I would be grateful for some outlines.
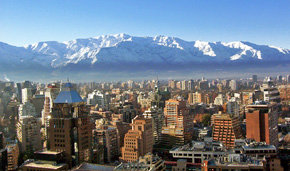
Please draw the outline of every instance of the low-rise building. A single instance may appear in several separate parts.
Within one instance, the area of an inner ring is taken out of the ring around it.
[[[226,157],[217,157],[209,160],[205,160],[202,164],[202,171],[213,171],[232,170],[253,170],[262,171],[266,170],[266,165],[265,161],[261,160],[257,160],[240,154],[230,154]]]
[[[64,159],[64,152],[45,151],[34,152],[35,159],[29,159],[23,163],[20,167],[22,171],[49,171],[64,170],[68,170],[69,168]]]
[[[212,139],[211,138],[207,138],[204,142],[196,141],[192,141],[192,143],[187,144],[183,146],[177,147],[169,151],[169,153],[173,155],[171,156],[176,159],[186,159],[188,163],[189,162],[194,163],[203,163],[204,160],[207,160],[212,158],[225,156],[226,149],[221,142],[212,141]]]
[[[137,170],[140,171],[165,171],[165,169],[164,160],[163,160],[159,157],[150,153],[148,153],[144,156],[139,157],[139,160],[135,162],[123,163],[122,163],[116,167],[115,168],[114,170],[117,171]]]

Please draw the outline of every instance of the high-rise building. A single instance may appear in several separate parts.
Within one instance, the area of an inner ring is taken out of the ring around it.
[[[188,102],[189,104],[193,104],[202,103],[204,101],[203,98],[203,94],[198,92],[193,92],[195,93],[189,93],[188,96]]]
[[[181,89],[183,90],[187,90],[187,81],[185,80],[184,79],[181,83]]]
[[[153,129],[154,143],[155,144],[159,144],[161,140],[162,128],[164,119],[164,115],[162,109],[160,108],[155,107],[151,107],[143,113],[143,116],[146,118],[152,118]]]
[[[202,90],[207,90],[209,87],[208,81],[207,80],[203,80],[199,82],[199,89]]]
[[[131,123],[132,119],[136,116],[138,111],[135,108],[132,102],[124,102],[122,105],[121,103],[119,109],[118,113],[121,114],[122,114],[123,118],[123,121],[129,123]]]
[[[32,92],[31,88],[23,88],[22,91],[22,103],[28,102],[32,97]]]
[[[278,145],[278,105],[276,104],[255,104],[253,105],[248,105],[247,107],[246,120],[246,132],[247,138],[252,139],[253,139],[258,142],[266,142],[267,144],[274,145]]]
[[[7,158],[8,170],[16,170],[18,166],[18,158],[20,153],[19,148],[17,143],[11,143],[6,146],[7,150]]]
[[[7,169],[7,148],[3,148],[5,147],[4,139],[4,135],[3,132],[0,132],[0,170],[4,170],[3,171]]]
[[[238,90],[238,85],[236,80],[231,80],[229,83],[229,85],[231,89],[231,90],[235,91]]]
[[[255,84],[256,83],[258,79],[257,75],[252,75],[252,80]]]
[[[28,151],[33,152],[41,149],[42,147],[41,140],[41,136],[40,129],[41,125],[40,121],[36,118],[32,116],[21,116],[19,119],[19,120],[16,127],[17,131],[17,138],[19,142],[21,151],[23,152]]]
[[[49,150],[57,152],[64,151],[65,157],[65,162],[71,167],[81,163],[90,161],[91,146],[92,138],[92,125],[90,121],[89,113],[88,109],[85,104],[85,103],[77,92],[73,87],[71,83],[65,83],[63,86],[61,91],[54,101],[51,117],[49,121],[48,138]]]
[[[162,137],[161,141],[162,145],[163,145],[170,148],[174,145],[182,145],[192,140],[193,132],[193,116],[189,114],[189,110],[186,106],[186,101],[182,100],[178,100],[170,99],[166,101],[164,111],[164,124],[162,128]]]
[[[264,101],[269,102],[280,102],[280,95],[278,90],[274,85],[273,81],[271,77],[266,77],[264,81],[263,86],[261,88],[262,92],[263,90],[264,96]]]
[[[254,92],[253,92],[246,91],[242,92],[242,104],[247,105],[251,104],[255,101],[254,96]]]
[[[129,162],[138,160],[139,156],[143,156],[147,153],[152,153],[154,140],[153,139],[152,123],[152,119],[144,118],[144,116],[137,116],[133,119],[132,124],[132,129],[127,133],[126,134],[124,140],[124,145],[121,149],[122,155],[121,159]]]
[[[51,116],[52,109],[53,107],[53,103],[55,99],[59,93],[60,89],[60,85],[57,83],[53,83],[55,84],[48,85],[45,92],[45,97],[44,106],[42,112],[42,125],[44,125],[46,129],[48,127],[49,119]]]
[[[222,80],[222,85],[226,88],[230,87],[229,86],[229,84],[230,80]]]
[[[169,80],[168,83],[168,87],[172,88],[170,89],[175,89],[176,87],[176,81],[174,80]]]
[[[223,85],[220,83],[217,84],[218,91],[220,94],[223,90]]]
[[[0,132],[0,149],[4,148],[5,144],[4,146],[4,136],[3,132]]]
[[[290,75],[287,75],[286,78],[287,83],[290,83]]]
[[[169,99],[171,95],[167,88],[166,87],[164,91],[160,91],[158,85],[155,86],[155,87],[153,96],[151,102],[151,106],[153,107],[155,106],[159,108],[164,108],[165,104],[165,101]]]
[[[190,91],[193,91],[194,89],[194,81],[193,80],[189,80],[188,83],[188,88],[186,88]]]
[[[278,75],[277,77],[277,81],[278,83],[282,83],[283,79],[282,75]]]
[[[121,114],[113,114],[112,117],[112,123],[111,121],[112,126],[116,128],[117,130],[118,137],[119,143],[119,148],[123,147],[124,145],[124,139],[125,135],[131,128],[130,124],[122,121],[123,117],[118,115],[123,115]]]
[[[238,98],[232,97],[227,103],[226,105],[227,113],[230,114],[237,116],[239,116],[240,112],[240,106],[238,100]]]
[[[94,91],[93,92],[88,94],[87,103],[89,105],[90,105],[94,106],[99,105],[97,106],[103,108],[104,106],[104,95],[99,91],[96,90]]]
[[[19,115],[18,118],[20,118],[22,116],[32,116],[37,117],[37,114],[35,108],[33,104],[29,102],[25,102],[25,103],[19,105],[18,114]]]
[[[104,150],[102,158],[104,163],[111,162],[117,159],[119,154],[119,143],[118,139],[117,130],[116,128],[109,125],[103,125],[93,130],[93,145],[101,148]]]
[[[223,104],[227,101],[226,100],[223,94],[217,94],[219,95],[215,98],[214,103],[216,105],[225,105]]]
[[[228,114],[214,114],[213,116],[212,114],[213,133],[213,140],[223,142],[224,144],[227,148],[231,148],[234,147],[235,144],[234,143],[235,139],[238,139],[242,137],[242,135],[239,118],[237,117],[232,117]]]

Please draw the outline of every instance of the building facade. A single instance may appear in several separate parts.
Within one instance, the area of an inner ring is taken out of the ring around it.
[[[91,124],[90,119],[88,115],[88,109],[82,99],[76,91],[72,87],[71,83],[67,83],[63,86],[62,90],[54,101],[51,119],[49,120],[48,137],[49,150],[53,151],[60,152],[64,151],[65,157],[65,162],[71,167],[78,164],[83,162],[90,161],[91,146],[92,138],[92,129],[93,125]]]
[[[152,153],[154,140],[153,137],[152,123],[152,119],[145,118],[142,116],[137,116],[133,119],[132,124],[132,129],[127,133],[126,134],[124,140],[124,145],[121,149],[122,155],[121,160],[127,161],[129,162],[138,160],[139,156],[143,156],[147,153]]]
[[[248,139],[253,139],[258,142],[265,142],[268,144],[274,145],[278,145],[278,105],[276,104],[257,104],[253,105],[248,105],[247,107],[246,120],[246,134]]]
[[[228,114],[215,114],[212,116],[213,124],[213,140],[223,142],[224,144],[227,148],[231,148],[234,147],[234,143],[235,139],[239,139],[243,136],[242,135],[240,124],[241,124],[238,117],[232,117]]]
[[[20,117],[16,127],[17,131],[17,138],[20,145],[21,152],[32,151],[36,151],[41,149],[42,147],[41,140],[41,136],[40,129],[41,125],[40,120],[32,116],[23,116],[21,117]]]
[[[164,118],[165,116],[164,123],[162,129],[162,140],[161,138],[162,145],[166,146],[170,148],[174,145],[182,145],[192,140],[193,132],[193,116],[189,114],[189,110],[186,105],[186,101],[182,100],[177,100],[171,99],[166,101],[164,111]]]

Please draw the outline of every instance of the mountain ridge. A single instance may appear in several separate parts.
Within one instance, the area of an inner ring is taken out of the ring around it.
[[[284,63],[290,62],[290,50],[269,45],[259,45],[245,41],[223,42],[209,42],[197,40],[195,41],[186,41],[176,37],[162,36],[162,35],[151,37],[148,36],[144,37],[133,36],[123,33],[118,34],[104,35],[89,38],[77,39],[63,42],[53,41],[44,41],[22,47],[18,47],[0,42],[0,62],[4,62],[6,65],[10,63],[17,65],[39,65],[45,68],[65,68],[68,66],[80,65],[90,67],[102,64],[142,64],[146,64],[177,65],[198,64],[215,63],[220,64],[227,63],[253,63],[266,62],[271,63],[272,61]]]

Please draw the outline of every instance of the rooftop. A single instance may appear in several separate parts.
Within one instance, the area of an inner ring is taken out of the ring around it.
[[[54,170],[60,169],[68,164],[63,163],[57,164],[54,162],[50,161],[46,161],[36,160],[38,161],[33,161],[26,163],[25,163],[21,166],[26,167],[38,168],[47,169],[56,169]]]
[[[170,152],[185,151],[225,151],[225,149],[221,142],[212,141],[212,142],[207,141],[209,142],[203,141],[205,142],[195,141],[191,141],[193,142],[182,146],[176,147],[171,150],[170,151]]]
[[[86,163],[82,163],[80,166],[75,169],[73,169],[73,171],[82,170],[82,171],[85,170],[93,170],[108,171],[112,171],[114,170],[114,166],[101,165],[97,164]]]
[[[56,155],[64,152],[49,151],[38,151],[34,153],[41,154],[49,154]]]
[[[63,89],[59,94],[54,101],[54,103],[76,103],[83,102],[83,100],[80,96],[76,90],[74,90],[71,83],[65,83],[63,87]]]

